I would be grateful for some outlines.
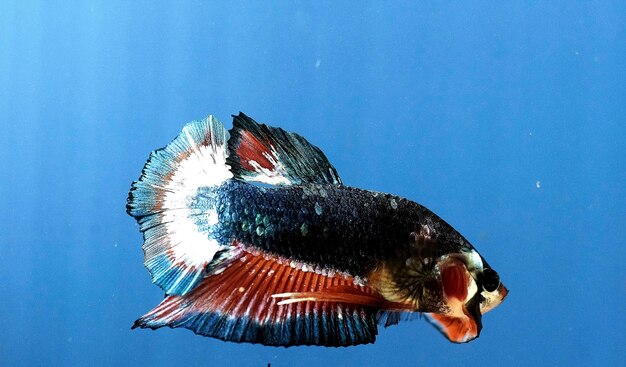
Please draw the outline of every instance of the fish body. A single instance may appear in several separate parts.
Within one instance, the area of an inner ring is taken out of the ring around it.
[[[168,295],[161,304],[137,321],[135,328],[186,327],[200,334],[225,340],[287,346],[302,345],[346,346],[374,342],[379,324],[387,326],[397,323],[401,314],[423,313],[452,342],[465,342],[478,337],[482,326],[481,315],[499,304],[507,293],[498,276],[465,238],[447,223],[422,205],[398,196],[345,186],[322,152],[299,135],[258,123],[243,114],[234,117],[230,138],[221,124],[213,117],[188,124],[180,135],[165,148],[153,152],[138,181],[133,183],[127,205],[128,212],[137,219],[144,236],[145,264],[156,282]]]
[[[201,211],[212,205],[203,203],[203,198],[217,197],[219,202],[225,204],[218,210],[219,222],[221,226],[221,242],[225,244],[235,240],[265,251],[320,268],[327,268],[361,277],[367,277],[377,264],[390,258],[397,252],[410,246],[410,234],[428,225],[443,236],[460,236],[457,232],[427,209],[417,203],[395,196],[344,186],[312,184],[271,188],[261,187],[234,180],[224,184],[215,192],[199,193],[194,204]],[[452,249],[441,248],[444,252]]]

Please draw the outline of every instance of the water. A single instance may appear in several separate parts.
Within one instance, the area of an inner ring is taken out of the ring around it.
[[[0,293],[0,365],[101,366],[119,365],[180,366],[242,365],[257,366],[501,365],[615,365],[626,358],[625,313],[626,166],[625,162],[626,120],[626,8],[621,2],[521,2],[509,5],[444,3],[432,5],[314,2],[287,2],[267,7],[256,3],[164,5],[156,2],[4,2],[0,6]],[[213,113],[229,125],[229,114],[240,112],[303,135],[324,150],[346,184],[399,194],[427,205],[468,237],[501,275],[511,292],[505,303],[484,317],[481,338],[466,345],[452,345],[422,319],[381,330],[377,344],[344,349],[302,347],[285,349],[223,342],[197,336],[186,330],[129,330],[134,320],[159,302],[163,295],[142,266],[141,237],[135,221],[125,214],[124,205],[130,182],[137,178],[149,151],[169,143],[185,122]]]

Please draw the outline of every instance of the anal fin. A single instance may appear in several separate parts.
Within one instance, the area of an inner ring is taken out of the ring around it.
[[[347,346],[374,342],[377,332],[377,312],[382,304],[381,298],[371,289],[355,283],[354,279],[338,274],[331,276],[290,266],[288,261],[261,252],[249,251],[235,243],[239,252],[221,273],[208,275],[192,292],[182,296],[176,295],[166,297],[161,304],[137,321],[134,327],[157,329],[164,326],[188,328],[199,334],[230,341],[258,343],[283,346],[302,345]],[[321,298],[284,302],[284,294],[316,296]]]

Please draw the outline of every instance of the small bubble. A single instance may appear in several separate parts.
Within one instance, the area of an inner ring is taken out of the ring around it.
[[[536,181],[535,185],[538,190],[541,186],[541,181]]]

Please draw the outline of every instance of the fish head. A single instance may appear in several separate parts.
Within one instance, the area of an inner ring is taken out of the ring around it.
[[[471,247],[464,247],[461,252],[448,254],[440,257],[435,268],[441,280],[442,296],[442,301],[445,306],[442,311],[427,315],[429,320],[452,342],[461,343],[471,341],[479,336],[482,326],[482,315],[499,305],[509,292],[501,282],[498,273],[492,269],[477,251]]]
[[[482,326],[482,315],[499,305],[509,292],[501,282],[498,274],[473,247],[470,243],[450,227],[445,232],[449,235],[439,235],[427,226],[422,226],[421,230],[411,233],[409,245],[401,248],[386,261],[382,263],[368,276],[369,282],[386,300],[405,310],[424,313],[428,320],[434,325],[451,341],[457,343],[469,342],[479,336]]]

